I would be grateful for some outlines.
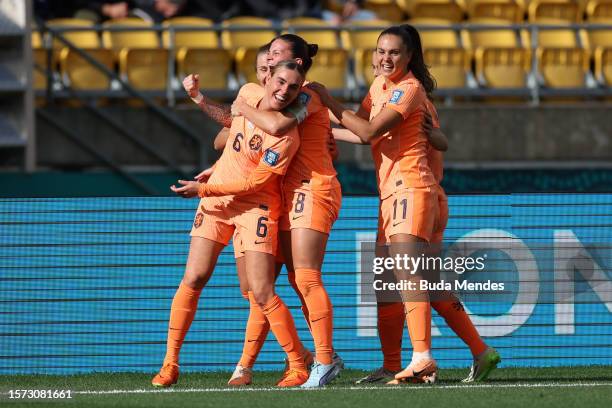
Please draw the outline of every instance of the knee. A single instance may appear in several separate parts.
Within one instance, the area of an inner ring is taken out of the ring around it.
[[[261,308],[265,307],[274,296],[274,292],[272,288],[266,288],[254,288],[251,292],[253,296],[249,299],[259,305]]]
[[[303,296],[307,296],[308,293],[314,288],[322,285],[321,273],[319,271],[311,270],[298,270],[295,274],[295,283],[298,289]]]
[[[205,285],[207,280],[204,278],[194,275],[190,274],[186,274],[183,278],[183,283],[191,288],[196,290],[200,290],[204,288]]]

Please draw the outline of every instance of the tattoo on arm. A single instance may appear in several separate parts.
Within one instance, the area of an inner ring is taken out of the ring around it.
[[[232,119],[231,110],[231,106],[226,104],[217,103],[206,97],[198,104],[201,110],[205,113],[212,119],[224,127],[231,127]]]

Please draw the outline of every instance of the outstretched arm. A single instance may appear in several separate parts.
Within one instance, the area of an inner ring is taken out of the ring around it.
[[[257,127],[267,133],[274,136],[280,136],[287,133],[289,130],[298,125],[298,121],[295,115],[291,113],[282,111],[278,112],[274,111],[263,111],[251,106],[242,98],[238,97],[233,103],[231,112],[235,116],[244,116]]]
[[[230,127],[232,120],[231,109],[230,105],[222,104],[214,101],[202,94],[199,89],[199,74],[189,74],[183,81],[183,85],[190,97],[200,108],[204,112],[212,119],[224,127]]]
[[[349,143],[358,144],[365,144],[359,137],[349,130],[344,128],[333,128],[332,131],[333,136],[336,141],[341,141]]]

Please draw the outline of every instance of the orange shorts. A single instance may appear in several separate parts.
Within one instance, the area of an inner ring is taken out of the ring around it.
[[[439,215],[438,204],[437,190],[434,185],[430,187],[412,188],[397,190],[392,194],[381,201],[380,214],[383,234],[385,242],[390,242],[390,237],[400,233],[413,235],[430,242],[434,231],[434,226]]]
[[[243,242],[238,229],[236,229],[233,235],[232,240],[235,260],[245,255],[245,251],[244,247]],[[280,247],[280,242],[277,238],[277,248],[275,258],[275,264],[285,264],[285,259],[283,253]]]
[[[434,226],[434,231],[432,235],[431,242],[434,243],[442,243],[443,239],[444,232],[446,228],[448,222],[449,214],[448,199],[442,187],[437,184],[438,202],[438,207],[439,213],[438,217]]]
[[[205,203],[204,200],[211,200],[211,198],[203,198],[200,202],[190,235],[204,238],[227,245],[235,232],[240,235],[241,251],[256,251],[276,255],[278,244],[278,221],[271,217],[268,210],[260,209],[256,212],[237,212],[230,207],[222,204],[218,205],[211,205],[211,201]]]
[[[279,221],[281,231],[287,231],[297,228],[307,228],[327,234],[329,234],[335,221],[338,217],[341,204],[342,196],[341,188],[339,186],[328,190],[314,190],[301,188],[285,192],[285,210]]]

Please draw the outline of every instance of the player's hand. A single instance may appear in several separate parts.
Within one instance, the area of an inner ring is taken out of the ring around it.
[[[424,121],[422,125],[422,129],[424,133],[427,136],[428,140],[431,136],[433,129],[433,123],[432,118],[429,112],[425,112],[424,119]]]
[[[187,92],[190,98],[196,98],[200,91],[199,84],[199,74],[191,74],[184,78],[183,82],[183,86],[184,88]]]
[[[213,172],[213,166],[202,171],[194,177],[194,180],[200,183],[203,183],[208,181]]]
[[[242,116],[242,108],[241,110],[242,104],[246,102],[242,96],[238,96],[231,106],[231,113],[233,117],[240,116]]]
[[[171,191],[184,198],[190,198],[198,196],[199,186],[201,184],[195,181],[178,180],[179,187],[174,185],[170,186]]]
[[[321,100],[324,105],[328,106],[331,97],[326,87],[320,83],[318,82],[311,82],[306,86],[310,89],[315,92],[320,96]]]

